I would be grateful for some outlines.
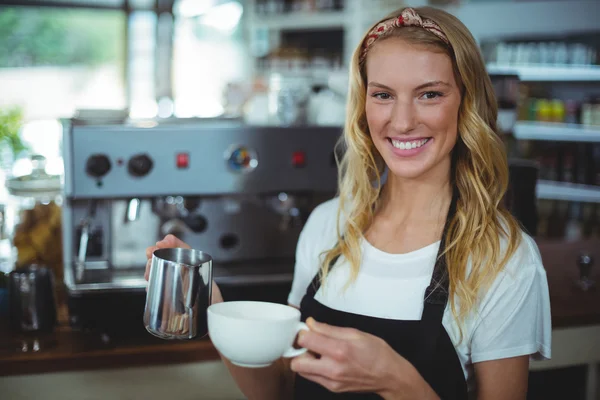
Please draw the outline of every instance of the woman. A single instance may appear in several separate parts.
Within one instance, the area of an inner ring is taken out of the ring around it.
[[[492,86],[474,39],[459,20],[440,10],[426,7],[402,9],[376,24],[366,35],[352,58],[347,122],[344,130],[345,154],[340,166],[340,196],[317,207],[308,219],[298,242],[295,272],[289,304],[299,307],[311,330],[300,334],[298,344],[311,350],[300,357],[258,370],[243,369],[227,364],[235,380],[249,399],[351,399],[526,399],[529,359],[550,357],[550,314],[547,281],[537,247],[501,204],[509,180],[506,156],[496,128],[497,108]],[[157,247],[184,246],[176,238],[167,236]]]

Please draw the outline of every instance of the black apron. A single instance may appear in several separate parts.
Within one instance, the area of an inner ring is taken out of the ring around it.
[[[308,288],[300,307],[303,322],[311,316],[318,321],[336,326],[354,328],[381,338],[414,366],[442,400],[468,399],[467,386],[462,367],[453,344],[442,324],[443,315],[448,299],[449,283],[445,258],[440,256],[445,248],[445,240],[448,224],[456,210],[456,197],[453,195],[430,284],[425,291],[424,300],[424,308],[421,320],[394,320],[367,316],[334,310],[316,301],[314,297],[320,286],[318,273],[314,278]],[[297,375],[295,381],[294,398],[298,400],[327,399],[382,399],[379,395],[372,393],[333,393],[322,386]],[[331,264],[332,269],[337,260],[334,259]]]

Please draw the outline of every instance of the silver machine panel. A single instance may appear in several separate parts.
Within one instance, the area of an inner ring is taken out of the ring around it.
[[[340,128],[314,127],[251,127],[227,121],[199,122],[173,124],[117,125],[96,126],[72,124],[65,130],[63,142],[65,169],[63,220],[63,246],[66,287],[71,294],[141,290],[147,285],[143,277],[146,262],[145,249],[168,234],[174,234],[194,248],[210,254],[214,261],[214,274],[217,281],[240,285],[291,280],[296,242],[309,213],[318,205],[336,195],[337,177],[334,149],[341,132]]]

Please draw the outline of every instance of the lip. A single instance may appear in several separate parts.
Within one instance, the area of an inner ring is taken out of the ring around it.
[[[402,136],[404,137],[385,137],[388,139],[406,142],[409,141],[421,140],[426,139],[431,139],[431,137],[406,137]]]
[[[428,138],[424,137],[407,139],[409,138],[392,138],[388,137],[386,141],[387,141],[388,145],[394,154],[401,157],[411,157],[416,155],[424,151],[430,144],[434,140],[433,137]],[[392,139],[396,140],[405,141],[411,141],[418,140],[429,139],[425,144],[420,147],[412,149],[401,149],[394,147],[392,143]]]

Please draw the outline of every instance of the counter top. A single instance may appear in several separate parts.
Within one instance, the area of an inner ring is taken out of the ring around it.
[[[17,351],[26,337],[16,337],[0,329],[0,376],[76,370],[110,368],[120,368],[141,365],[149,365],[205,361],[218,359],[218,354],[209,339],[171,342],[155,338],[149,334],[127,339],[112,340],[104,343],[101,337],[71,330],[66,322],[68,318],[66,308],[62,307],[59,311],[59,325],[53,334],[40,338],[42,349],[37,352],[30,351],[26,352]],[[575,326],[600,324],[600,288],[587,292],[583,292],[574,286],[579,273],[576,261],[579,254],[586,252],[594,257],[596,264],[592,269],[592,276],[600,286],[600,239],[572,243],[546,241],[538,243],[544,262],[549,282],[552,312],[553,328],[563,328]],[[32,340],[26,340],[27,345],[32,347]]]
[[[103,343],[102,337],[73,331],[68,326],[59,326],[52,335],[35,337],[42,348],[39,352],[31,351],[31,347],[35,345],[34,338],[18,337],[7,335],[0,336],[0,376],[64,371],[73,370],[83,370],[109,368],[120,368],[143,365],[149,365],[192,362],[215,360],[219,358],[218,354],[209,339],[171,342],[153,338],[140,337]],[[22,352],[17,349],[25,345],[29,347],[30,351]]]

